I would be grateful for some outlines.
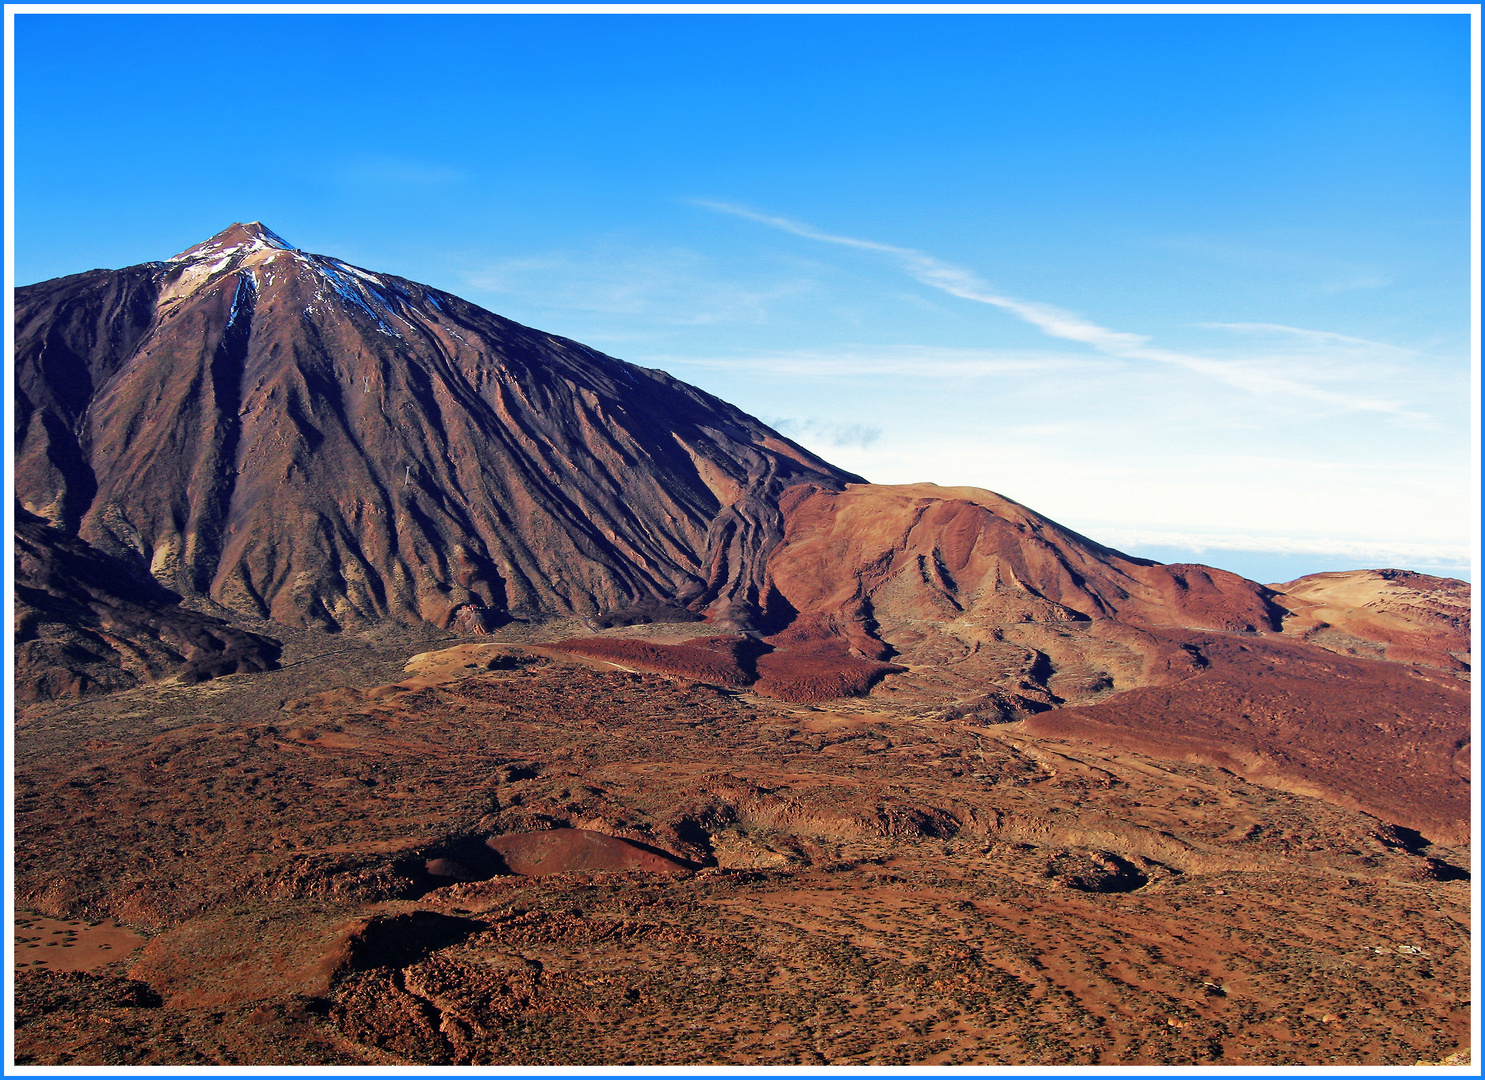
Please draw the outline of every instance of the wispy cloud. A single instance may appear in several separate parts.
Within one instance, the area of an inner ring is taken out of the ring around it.
[[[1105,358],[1059,354],[914,346],[861,348],[855,345],[832,349],[805,349],[781,351],[760,351],[729,357],[702,357],[647,354],[646,362],[665,368],[692,367],[718,370],[753,371],[774,375],[820,379],[861,378],[974,379],[998,376],[1081,372],[1086,373],[1118,367],[1116,363]]]
[[[1282,324],[1241,322],[1237,323],[1198,323],[1197,328],[1223,331],[1250,354],[1256,345],[1271,363],[1282,364],[1294,371],[1302,371],[1310,381],[1329,379],[1351,381],[1394,378],[1401,374],[1415,380],[1423,368],[1440,366],[1447,362],[1414,349],[1332,332],[1287,326]]]
[[[1386,287],[1392,283],[1392,277],[1377,266],[1258,245],[1199,237],[1169,237],[1157,242],[1161,247],[1186,252],[1207,260],[1283,279],[1287,287],[1294,287],[1325,295]]]
[[[1291,337],[1309,344],[1326,346],[1333,345],[1351,346],[1406,356],[1416,356],[1415,351],[1407,348],[1331,332],[1287,326],[1282,324],[1242,322],[1238,323],[1201,323],[1196,325],[1206,328],[1221,329],[1242,333]]]
[[[920,283],[965,300],[986,304],[1008,312],[1051,337],[1083,344],[1105,355],[1129,361],[1160,364],[1182,369],[1263,398],[1286,400],[1300,399],[1321,403],[1345,411],[1367,411],[1413,417],[1417,414],[1390,400],[1327,389],[1292,377],[1274,366],[1250,360],[1227,360],[1154,346],[1147,336],[1107,328],[1054,305],[1007,296],[989,286],[972,272],[915,249],[826,232],[807,224],[718,201],[695,200],[695,205],[756,222],[806,239],[889,256]]]

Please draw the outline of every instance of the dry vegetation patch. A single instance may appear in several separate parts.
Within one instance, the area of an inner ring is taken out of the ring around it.
[[[20,718],[32,741],[17,768],[16,889],[34,936],[38,918],[118,922],[149,941],[143,952],[81,973],[21,972],[16,1040],[21,1061],[39,1064],[1063,1064],[1402,1064],[1446,1058],[1467,1039],[1469,1016],[1468,880],[1438,880],[1437,864],[1464,873],[1469,853],[1308,795],[1260,786],[1218,768],[1036,735],[1021,724],[981,725],[871,699],[812,708],[655,673],[602,670],[524,652],[530,662],[463,659],[369,692],[316,686],[265,708],[250,681],[230,679],[88,713],[30,711]],[[583,834],[694,869],[679,876],[559,860],[543,876],[447,872],[471,850],[556,842]]]

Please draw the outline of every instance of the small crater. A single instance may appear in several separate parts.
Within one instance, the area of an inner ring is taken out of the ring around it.
[[[1103,851],[1063,851],[1054,854],[1048,861],[1043,875],[1062,887],[1086,892],[1103,893],[1129,892],[1141,887],[1149,881],[1145,874],[1126,859],[1112,853]]]

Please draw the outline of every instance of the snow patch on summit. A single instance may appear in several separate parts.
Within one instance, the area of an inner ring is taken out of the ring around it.
[[[388,298],[383,292],[385,284],[377,275],[326,257],[313,258],[314,267],[344,302],[358,307],[373,319],[381,332],[397,338],[403,336],[383,318],[383,314],[397,317]]]
[[[313,287],[316,299],[304,310],[308,316],[321,309],[320,301],[332,294],[348,307],[355,308],[370,318],[380,333],[401,339],[405,336],[393,326],[392,319],[414,329],[408,315],[424,299],[441,312],[442,306],[430,296],[421,296],[398,282],[328,256],[310,254],[295,247],[259,223],[235,224],[204,242],[188,249],[164,264],[171,279],[163,286],[158,302],[163,311],[230,274],[239,275],[259,293],[278,278],[300,277]]]

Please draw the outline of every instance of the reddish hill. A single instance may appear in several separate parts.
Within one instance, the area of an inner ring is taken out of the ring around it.
[[[805,483],[788,491],[781,503],[786,534],[768,561],[769,615],[791,627],[779,641],[839,639],[861,660],[897,662],[913,669],[913,675],[891,681],[926,692],[935,681],[944,695],[992,690],[1051,705],[1178,677],[1190,668],[1190,659],[1162,631],[1192,628],[1254,633],[1278,630],[1282,614],[1271,589],[1211,567],[1155,564],[1109,549],[990,491],[931,485],[852,485],[838,492]]]
[[[985,490],[921,484],[892,486],[854,484],[841,491],[806,484],[789,490],[781,504],[786,520],[785,541],[770,560],[769,578],[780,597],[799,613],[832,619],[849,634],[863,634],[878,609],[919,617],[977,617],[997,622],[1118,620],[1131,625],[1152,628],[1175,626],[1247,631],[1277,629],[1281,613],[1270,590],[1231,573],[1204,566],[1164,565],[1124,555],[1067,529],[1006,498]]]
[[[1016,712],[1179,677],[1191,668],[1191,656],[1164,635],[1164,630],[1197,628],[1247,633],[1278,631],[1284,613],[1272,590],[1227,572],[1205,566],[1156,564],[1105,547],[990,491],[925,484],[892,486],[852,484],[839,491],[805,483],[788,489],[780,502],[785,530],[767,560],[766,622],[774,632],[764,639],[756,663],[758,692],[788,700],[811,701],[864,693],[885,675],[912,670],[891,684],[939,699],[971,688]],[[596,639],[563,646],[658,671],[682,671],[707,679],[679,645]],[[711,680],[736,685],[736,675]]]
[[[1285,632],[1333,652],[1425,665],[1468,677],[1471,627],[1471,588],[1467,582],[1395,569],[1382,569],[1312,574],[1275,587],[1282,594],[1278,601],[1289,613],[1284,622]]]

